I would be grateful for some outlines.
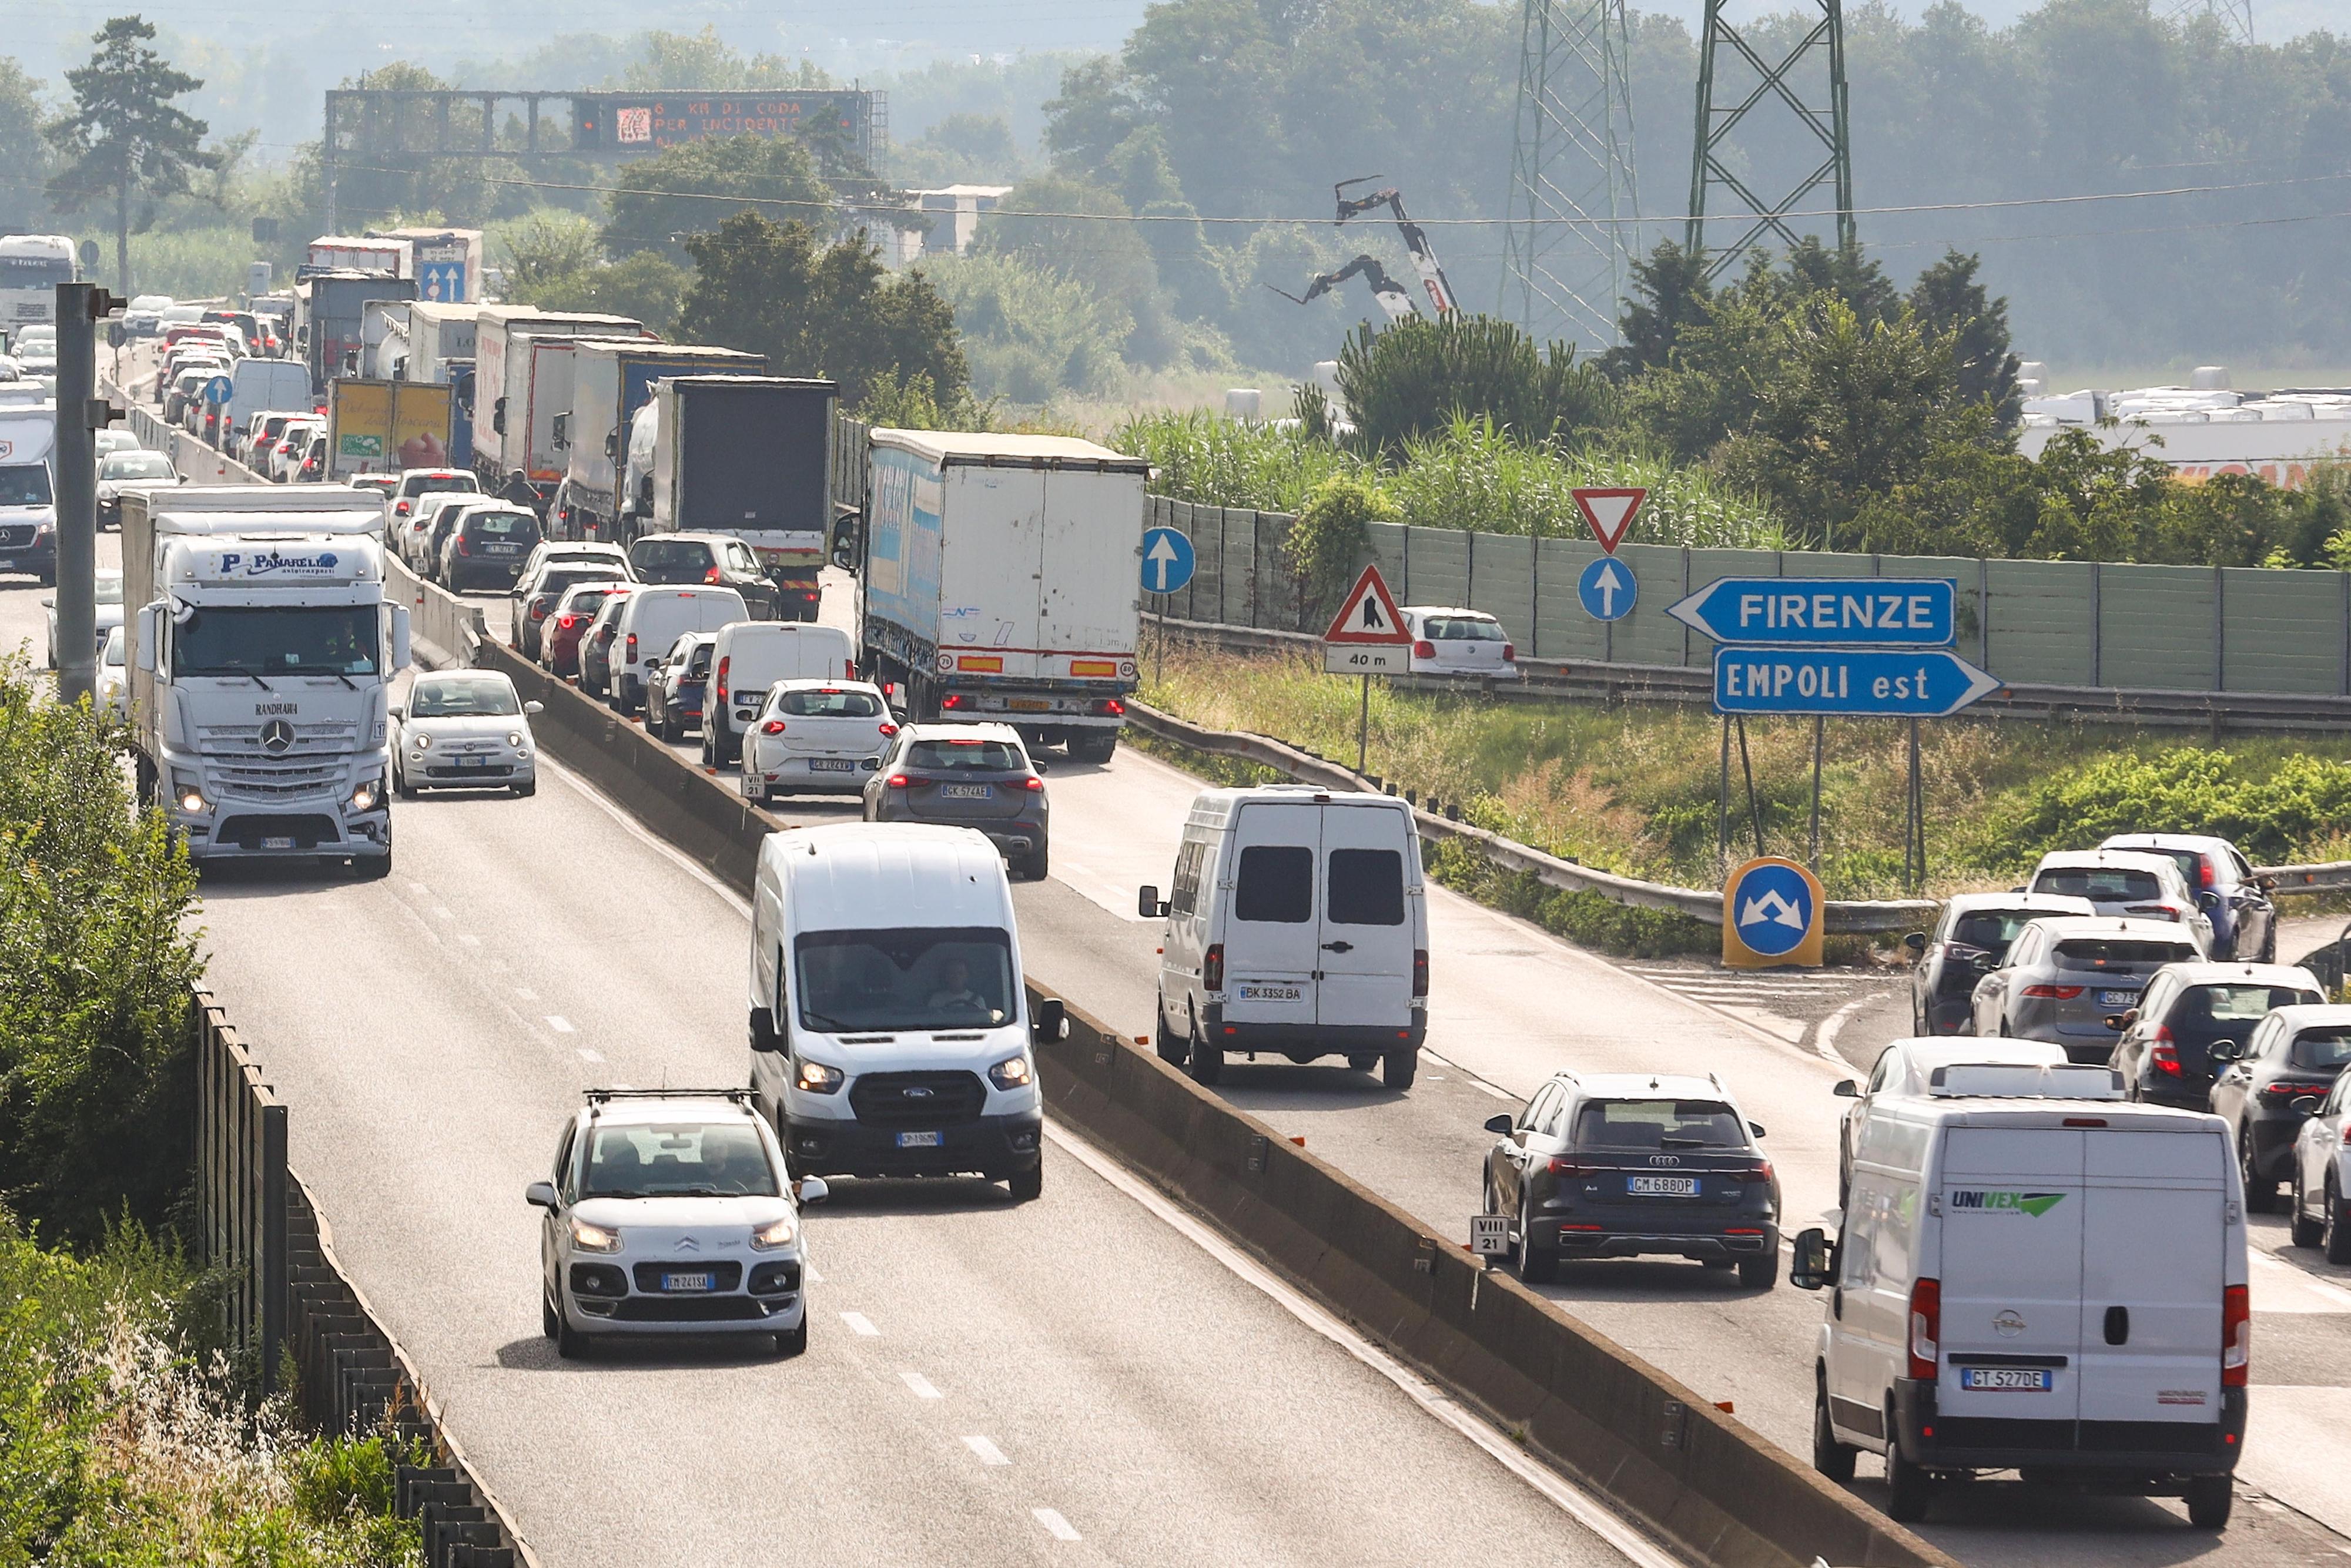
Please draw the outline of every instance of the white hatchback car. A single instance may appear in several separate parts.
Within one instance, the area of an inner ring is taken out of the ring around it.
[[[773,1132],[753,1108],[748,1090],[667,1091],[589,1090],[585,1107],[565,1124],[549,1179],[529,1184],[526,1200],[542,1209],[542,1330],[564,1358],[581,1355],[590,1336],[758,1335],[787,1355],[805,1351],[809,1332],[803,1272],[807,1256],[798,1208],[828,1196],[820,1176],[789,1182]]]
[[[1464,675],[1475,678],[1518,679],[1514,647],[1499,622],[1484,612],[1463,608],[1405,606],[1399,611],[1414,641],[1409,669],[1415,674]]]
[[[2294,1151],[2291,1201],[2292,1241],[2295,1246],[2321,1248],[2329,1263],[2351,1263],[2351,1071],[2342,1066],[2338,1055],[2337,1076],[2331,1090],[2299,1131]],[[2340,1040],[2321,1040],[2315,1043],[2334,1053],[2351,1054]]]
[[[535,793],[535,743],[528,718],[543,710],[543,704],[520,702],[510,676],[496,671],[464,670],[418,674],[404,703],[391,707],[393,789],[399,797],[412,800],[423,789],[507,789],[519,797]]]
[[[744,731],[741,788],[747,800],[771,800],[799,793],[859,793],[900,728],[878,687],[869,683],[797,678],[776,683]]]

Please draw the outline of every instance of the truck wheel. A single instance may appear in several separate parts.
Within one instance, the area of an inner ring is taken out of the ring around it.
[[[1857,1449],[1836,1439],[1830,1418],[1824,1385],[1824,1375],[1817,1371],[1813,1434],[1813,1460],[1815,1469],[1830,1481],[1849,1484],[1855,1477]]]
[[[2197,1476],[2190,1479],[2184,1490],[2190,1523],[2198,1529],[2214,1531],[2223,1530],[2230,1521],[2233,1501],[2233,1488],[2231,1476]]]
[[[1096,765],[1108,763],[1114,755],[1119,737],[1116,730],[1103,732],[1083,731],[1072,733],[1068,742],[1068,751],[1072,760]]]
[[[1886,1428],[1890,1437],[1886,1455],[1886,1472],[1888,1493],[1887,1513],[1897,1522],[1917,1523],[1926,1519],[1932,1495],[1932,1481],[1926,1469],[1909,1461],[1901,1452],[1891,1406]]]
[[[1416,1075],[1418,1049],[1415,1048],[1389,1053],[1382,1060],[1382,1084],[1389,1090],[1400,1092],[1410,1089]]]
[[[1214,1087],[1219,1081],[1225,1055],[1221,1048],[1211,1045],[1196,1032],[1190,1040],[1187,1054],[1187,1070],[1190,1077],[1204,1087]]]

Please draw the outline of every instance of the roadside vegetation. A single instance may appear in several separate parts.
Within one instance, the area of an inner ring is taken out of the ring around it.
[[[383,1568],[418,1561],[414,1528],[392,1517],[392,1452],[382,1440],[311,1440],[290,1427],[290,1406],[248,1409],[249,1368],[233,1364],[218,1343],[215,1285],[185,1255],[193,1174],[189,988],[200,976],[194,875],[155,817],[134,813],[120,728],[47,700],[47,683],[19,655],[0,661],[0,1568],[31,1563],[163,1568],[189,1563]]]

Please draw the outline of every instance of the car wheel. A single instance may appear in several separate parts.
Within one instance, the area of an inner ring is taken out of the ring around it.
[[[1416,1075],[1418,1051],[1416,1047],[1387,1054],[1382,1061],[1382,1081],[1384,1088],[1400,1092],[1410,1089]]]
[[[2291,1202],[2291,1243],[2298,1248],[2315,1248],[2322,1243],[2325,1229],[2323,1222],[2307,1218],[2307,1202],[2298,1167],[2292,1185]]]
[[[1168,1030],[1165,1019],[1164,1004],[1155,1006],[1155,1046],[1156,1054],[1161,1061],[1180,1068],[1184,1065],[1187,1056],[1187,1047],[1184,1040]]]
[[[1740,1259],[1738,1263],[1739,1279],[1741,1286],[1751,1289],[1773,1289],[1780,1282],[1777,1253],[1768,1253],[1758,1257]]]
[[[1050,860],[1048,848],[1041,846],[1032,853],[1023,858],[1019,873],[1026,881],[1041,882],[1048,878]]]
[[[1813,1435],[1813,1462],[1816,1470],[1829,1480],[1839,1483],[1851,1483],[1855,1475],[1858,1449],[1837,1439],[1831,1423],[1824,1385],[1824,1375],[1816,1372],[1816,1385]]]
[[[2249,1127],[2244,1127],[2239,1133],[2239,1154],[2246,1211],[2252,1213],[2273,1213],[2277,1207],[2279,1183],[2276,1178],[2261,1175],[2256,1168],[2256,1155]]]
[[[2224,1529],[2230,1521],[2233,1500],[2233,1489],[2231,1476],[2194,1476],[2187,1484],[2184,1494],[2191,1524],[2198,1529],[2214,1531]]]
[[[2346,1205],[2337,1193],[2334,1180],[2330,1176],[2325,1195],[2321,1243],[2326,1261],[2332,1264],[2351,1264],[2351,1216],[2345,1213]]]
[[[1026,1170],[1012,1172],[1007,1180],[1010,1196],[1015,1202],[1027,1202],[1035,1200],[1041,1197],[1042,1186],[1041,1154],[1038,1164]]]
[[[557,1337],[561,1328],[559,1315],[549,1296],[542,1291],[542,1333],[545,1338],[553,1339]]]
[[[1536,1248],[1531,1241],[1531,1215],[1527,1200],[1522,1197],[1518,1226],[1519,1242],[1516,1254],[1516,1272],[1521,1281],[1530,1284],[1551,1283],[1556,1277],[1558,1260],[1556,1251]]]
[[[528,798],[536,794],[536,782],[534,779],[512,786],[512,792],[517,798]]]
[[[1221,1048],[1210,1045],[1202,1036],[1195,1032],[1189,1042],[1187,1051],[1187,1071],[1193,1081],[1206,1087],[1217,1085],[1220,1078],[1225,1054]]]
[[[1890,1438],[1885,1458],[1888,1495],[1887,1512],[1896,1522],[1917,1523],[1926,1518],[1932,1497],[1932,1481],[1927,1470],[1907,1459],[1900,1450],[1893,1412],[1889,1405],[1886,1427]]]
[[[806,1353],[809,1342],[810,1314],[804,1306],[801,1322],[796,1329],[774,1335],[778,1354],[785,1357],[795,1357]]]
[[[572,1328],[569,1322],[559,1315],[556,1340],[557,1352],[559,1358],[569,1360],[581,1359],[587,1353],[589,1346],[588,1337]]]

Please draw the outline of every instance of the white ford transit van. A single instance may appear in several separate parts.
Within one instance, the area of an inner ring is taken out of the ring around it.
[[[716,632],[730,622],[748,619],[748,611],[739,591],[724,586],[638,586],[617,612],[615,634],[609,653],[608,692],[612,707],[626,715],[643,707],[646,680],[683,632],[701,631]]]
[[[1859,1448],[1885,1454],[1892,1517],[1907,1522],[1925,1517],[1938,1477],[2016,1468],[2026,1480],[2186,1498],[2191,1522],[2208,1530],[2226,1525],[2245,1427],[2251,1331],[2246,1230],[2240,1181],[2225,1124],[2212,1114],[2124,1103],[2119,1075],[2099,1067],[1956,1064],[1934,1070],[1925,1093],[1878,1099],[1865,1125],[1837,1240],[1810,1229],[1797,1238],[1790,1282],[1830,1293],[1817,1343],[1814,1465],[1832,1479],[1850,1479]]]
[[[854,678],[853,652],[848,633],[840,628],[807,623],[745,620],[721,627],[714,648],[701,732],[705,766],[729,766],[740,760],[744,731],[756,716],[770,688],[779,680],[805,678],[844,680]]]
[[[761,1111],[774,1122],[793,1175],[908,1176],[972,1174],[1008,1182],[1016,1199],[1041,1194],[1041,1101],[1030,1041],[1062,1034],[1063,1005],[1051,999],[1029,1014],[1012,904],[1001,854],[977,831],[923,824],[845,823],[778,831],[764,841],[756,873],[748,1005],[752,1087]]]
[[[1301,1063],[1338,1053],[1360,1071],[1380,1063],[1385,1085],[1401,1091],[1412,1083],[1426,1030],[1428,936],[1417,832],[1407,803],[1384,795],[1281,786],[1203,790],[1189,810],[1168,898],[1151,886],[1139,890],[1139,911],[1166,920],[1156,998],[1158,1053],[1206,1085],[1217,1082],[1227,1051],[1273,1052]]]

